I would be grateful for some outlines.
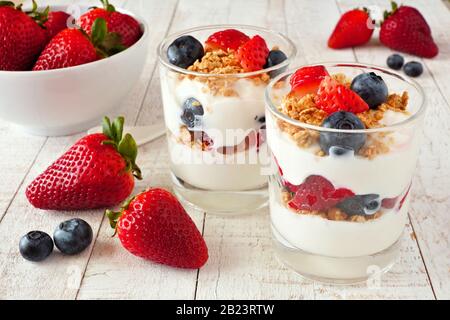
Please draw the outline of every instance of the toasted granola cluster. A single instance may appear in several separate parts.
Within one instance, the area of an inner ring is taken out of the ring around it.
[[[316,106],[315,94],[310,94],[300,97],[292,93],[288,93],[282,100],[279,110],[291,118],[307,124],[318,126],[322,124],[327,115],[327,113]],[[382,104],[376,109],[371,109],[357,114],[358,118],[363,122],[367,129],[378,128],[384,126],[379,122],[384,118],[384,113],[388,110],[407,114],[406,108],[408,104],[408,92],[404,92],[401,94],[393,93],[389,95],[386,102]],[[282,120],[277,120],[278,128],[289,134],[299,147],[307,148],[318,143],[319,135],[318,131],[302,128],[288,123]],[[361,156],[372,159],[379,155],[389,152],[389,146],[392,142],[388,137],[388,133],[373,133],[368,135],[367,143],[357,152]],[[332,75],[335,80],[347,87],[350,87],[351,81],[346,75],[340,73]],[[318,150],[317,155],[324,156],[324,152]]]
[[[201,59],[194,62],[187,70],[197,72],[208,74],[233,75],[246,72],[237,58],[235,50],[221,50],[219,49],[207,51]],[[215,96],[223,96],[228,97],[235,96],[239,96],[238,92],[234,89],[234,85],[239,78],[230,76],[230,77],[225,76],[213,77],[208,76],[180,75],[180,81],[186,77],[192,80],[194,79],[207,85],[203,88],[204,93],[209,93]],[[270,81],[270,77],[266,72],[255,76],[244,79],[252,81],[254,85],[266,85]]]

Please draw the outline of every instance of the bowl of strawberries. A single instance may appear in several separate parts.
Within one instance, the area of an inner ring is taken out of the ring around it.
[[[0,3],[0,118],[20,127],[27,132],[38,135],[51,136],[67,135],[83,131],[99,121],[104,114],[119,106],[139,79],[147,56],[148,27],[144,20],[129,12],[116,8],[106,0],[101,0],[101,6],[95,8],[84,6],[67,8],[60,6],[39,7],[34,0],[31,8],[24,8],[6,0]],[[67,13],[68,10],[81,12],[76,18]]]

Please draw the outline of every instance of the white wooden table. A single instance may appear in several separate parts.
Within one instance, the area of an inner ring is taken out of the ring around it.
[[[222,218],[202,212],[190,212],[198,227],[202,230],[209,249],[210,259],[201,270],[185,271],[154,264],[135,257],[122,248],[117,238],[111,238],[111,229],[101,210],[84,212],[47,212],[34,209],[28,203],[24,193],[26,185],[82,135],[56,138],[35,137],[19,132],[12,126],[0,119],[0,299],[115,299],[374,299],[378,298],[395,299],[450,299],[450,255],[449,242],[450,214],[450,21],[450,11],[441,0],[410,1],[426,16],[440,49],[440,55],[432,60],[420,60],[424,65],[425,73],[417,80],[425,89],[429,106],[424,132],[426,139],[421,152],[415,183],[412,192],[412,203],[401,256],[394,268],[375,285],[331,286],[314,283],[304,280],[280,264],[273,256],[267,209],[263,214],[234,218]],[[379,45],[376,39],[364,47],[337,51],[326,48],[326,41],[340,14],[350,8],[378,4],[386,7],[389,2],[382,0],[320,0],[245,0],[127,0],[111,0],[114,4],[139,13],[150,23],[150,48],[146,65],[139,82],[132,93],[117,113],[125,115],[128,124],[145,125],[159,122],[163,119],[157,68],[156,47],[165,35],[183,29],[205,24],[236,23],[269,27],[287,35],[298,45],[298,56],[294,65],[326,61],[356,61],[383,65],[391,51]],[[90,223],[94,231],[96,243],[80,255],[72,257],[62,257],[57,251],[43,263],[33,264],[22,259],[18,251],[18,240],[28,231],[36,229],[52,233],[57,223],[72,217],[81,217]],[[170,187],[167,164],[168,160],[165,139],[161,138],[140,148],[139,163],[144,173],[144,180],[138,183],[136,191],[152,186]],[[78,1],[57,1],[68,3]]]

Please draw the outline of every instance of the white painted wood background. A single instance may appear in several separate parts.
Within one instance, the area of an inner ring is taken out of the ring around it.
[[[132,256],[122,248],[117,238],[112,239],[109,226],[101,211],[75,212],[47,212],[34,209],[27,202],[24,191],[29,182],[83,135],[56,138],[32,137],[17,131],[10,124],[0,121],[0,299],[288,299],[450,299],[450,257],[449,242],[450,212],[450,19],[450,11],[441,0],[404,0],[420,9],[428,21],[440,48],[440,55],[433,60],[418,59],[424,64],[425,72],[417,81],[425,88],[429,106],[424,132],[426,138],[422,149],[412,196],[410,218],[404,237],[404,244],[398,264],[375,285],[332,286],[317,284],[302,279],[278,263],[272,252],[268,213],[235,218],[223,218],[199,212],[190,212],[198,227],[202,230],[209,249],[210,259],[201,270],[185,271],[154,264]],[[335,51],[326,48],[326,41],[341,13],[356,6],[379,5],[388,7],[388,0],[283,0],[164,0],[110,0],[117,6],[137,12],[149,22],[150,30],[148,60],[139,82],[119,111],[109,116],[124,114],[128,124],[146,125],[162,121],[162,110],[155,51],[158,43],[168,34],[183,29],[200,25],[223,23],[239,23],[269,27],[287,35],[298,45],[298,56],[293,66],[324,61],[356,61],[384,65],[390,50],[378,45],[378,39],[361,48]],[[51,233],[58,223],[70,217],[80,217],[90,222],[95,234],[95,244],[79,256],[62,257],[57,251],[44,263],[34,264],[23,260],[18,252],[18,242],[21,236],[30,230],[41,229]],[[144,180],[138,183],[136,191],[152,186],[170,187],[167,164],[168,157],[164,137],[140,148],[139,163],[144,173]],[[53,2],[97,4],[97,1],[58,1]]]

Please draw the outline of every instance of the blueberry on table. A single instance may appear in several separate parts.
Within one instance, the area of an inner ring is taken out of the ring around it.
[[[331,153],[338,156],[342,155],[350,151],[357,153],[365,143],[366,139],[366,133],[330,132],[320,131],[319,143],[322,150],[327,155]],[[331,114],[322,122],[322,127],[343,130],[354,130],[365,129],[365,127],[361,120],[353,113],[344,111],[339,111]]]
[[[52,240],[50,236],[46,233],[41,231],[32,231],[24,235],[20,240],[19,245],[19,249],[20,253],[24,259],[35,262],[41,261],[45,259],[50,255],[53,250],[54,245]]]
[[[387,59],[387,64],[389,68],[396,70],[400,70],[402,67],[404,63],[404,57],[398,54],[391,54]]]
[[[204,50],[202,44],[198,40],[191,36],[183,36],[173,41],[169,46],[167,52],[167,56],[170,62],[171,63],[177,66],[185,69],[192,65],[195,61],[201,59],[204,54]]]
[[[337,207],[349,215],[372,215],[379,211],[381,204],[381,197],[377,194],[369,194],[365,195],[358,195],[348,198],[347,198],[338,204]]]
[[[266,64],[264,65],[264,69],[272,67],[277,65],[281,63],[287,59],[287,56],[280,50],[271,50],[267,58]],[[269,72],[270,77],[273,78],[282,73],[286,70],[286,67],[285,67],[278,70],[274,70]]]
[[[411,61],[411,62],[406,63],[403,68],[405,74],[411,77],[416,77],[420,76],[423,72],[423,67],[421,63],[415,61]]]
[[[201,104],[197,99],[193,98],[188,98],[183,104],[182,109],[183,111],[181,117],[182,122],[190,129],[201,126],[201,118],[204,114],[204,110]]]
[[[77,254],[81,252],[87,248],[91,243],[93,238],[93,234],[92,229],[88,223],[81,219],[76,218],[74,219],[68,220],[59,224],[55,231],[53,236],[56,247],[63,253],[68,255],[72,255]]]
[[[354,78],[351,84],[351,90],[358,94],[369,106],[372,109],[377,108],[381,104],[387,101],[388,93],[388,89],[386,84],[382,78],[373,72],[368,73],[364,73],[359,75]]]

